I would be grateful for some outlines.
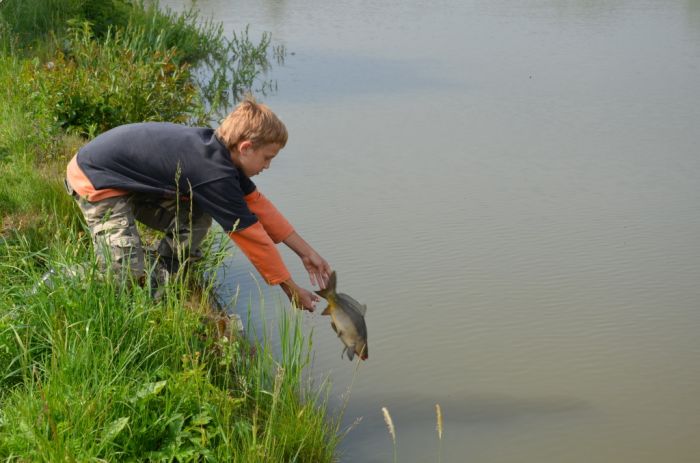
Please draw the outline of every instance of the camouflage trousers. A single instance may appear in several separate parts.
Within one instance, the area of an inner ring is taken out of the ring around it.
[[[136,193],[104,199],[96,202],[90,202],[86,199],[75,194],[66,181],[66,188],[76,201],[84,216],[90,230],[99,266],[103,270],[110,268],[119,274],[130,268],[132,276],[143,282],[146,277],[144,251],[139,233],[136,226],[137,221],[151,228],[165,233],[157,248],[157,254],[169,267],[170,271],[176,270],[182,257],[195,260],[202,256],[199,247],[211,226],[212,220],[210,216],[192,205],[190,201],[182,201],[175,198],[163,198],[152,195]]]

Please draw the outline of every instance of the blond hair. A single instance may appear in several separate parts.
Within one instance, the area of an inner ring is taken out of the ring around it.
[[[215,131],[216,135],[230,151],[234,151],[238,143],[245,140],[250,140],[254,145],[279,144],[281,149],[287,143],[288,133],[284,123],[266,105],[256,102],[253,97],[248,96],[229,114]]]

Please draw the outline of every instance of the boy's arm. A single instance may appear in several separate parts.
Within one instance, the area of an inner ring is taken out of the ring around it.
[[[255,214],[265,230],[270,237],[275,243],[279,243],[285,240],[288,236],[294,232],[294,228],[271,202],[261,193],[257,189],[243,198],[251,212]]]
[[[293,227],[272,203],[261,193],[257,190],[245,196],[244,198],[250,210],[255,214],[265,230],[275,243],[283,242],[299,256],[309,274],[312,285],[324,288],[331,272],[329,264],[295,231]]]
[[[277,285],[290,279],[290,273],[286,267],[279,252],[274,243],[259,221],[252,225],[241,230],[237,230],[229,233],[229,236],[241,250],[255,267],[267,283],[271,285]]]
[[[288,297],[302,308],[306,310],[313,311],[319,299],[315,294],[297,285],[293,280],[282,259],[280,254],[272,240],[259,221],[247,228],[229,233],[229,237],[233,240],[259,272],[268,284],[273,285],[279,284]]]

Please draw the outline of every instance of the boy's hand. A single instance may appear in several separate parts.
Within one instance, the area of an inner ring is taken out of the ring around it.
[[[331,272],[331,268],[327,261],[320,256],[316,251],[311,250],[309,253],[301,257],[303,264],[310,276],[310,281],[312,286],[317,286],[321,289],[325,288]]]
[[[312,312],[314,311],[316,303],[320,300],[319,296],[312,292],[300,287],[291,279],[279,284],[292,303],[305,310]]]
[[[310,277],[311,286],[317,286],[321,289],[325,288],[331,273],[331,268],[327,261],[320,256],[297,232],[292,232],[283,242],[299,256]]]

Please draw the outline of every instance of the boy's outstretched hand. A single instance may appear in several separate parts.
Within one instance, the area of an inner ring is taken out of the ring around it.
[[[321,289],[325,288],[331,273],[331,268],[327,261],[320,256],[297,232],[292,232],[283,242],[299,256],[302,261],[304,266],[309,274],[310,280],[312,286],[317,286]]]
[[[317,286],[321,289],[325,288],[331,273],[331,268],[327,261],[321,257],[318,253],[312,250],[309,254],[300,257],[304,266],[309,274],[310,280],[312,286]]]
[[[280,284],[281,287],[292,303],[305,310],[313,312],[316,304],[321,299],[316,294],[299,286],[290,278],[286,281]]]

